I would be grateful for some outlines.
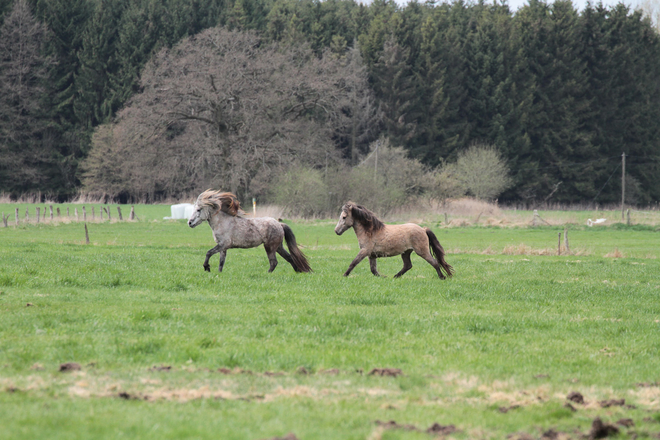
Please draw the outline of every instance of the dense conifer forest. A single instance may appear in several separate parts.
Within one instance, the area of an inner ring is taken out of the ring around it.
[[[507,163],[512,183],[499,200],[610,203],[620,199],[620,169],[622,152],[627,156],[626,190],[632,202],[643,204],[660,201],[660,36],[643,13],[621,4],[611,7],[593,4],[578,12],[569,0],[550,3],[534,0],[515,12],[497,2],[412,2],[403,7],[390,0],[375,0],[367,5],[347,0],[0,0],[0,192],[15,195],[38,192],[65,200],[83,189],[85,164],[102,127],[115,122],[122,109],[140,102],[135,97],[153,85],[145,83],[145,67],[160,52],[193,42],[196,34],[220,26],[226,34],[245,32],[258,36],[260,47],[275,43],[281,48],[307,44],[299,57],[318,57],[318,71],[333,71],[340,76],[355,75],[357,85],[362,71],[373,103],[369,104],[366,96],[350,99],[340,107],[348,123],[335,118],[327,132],[333,160],[355,165],[382,138],[431,169],[454,161],[474,144],[491,145]],[[176,187],[149,190],[149,199],[176,195]],[[345,59],[346,73],[322,63],[333,58]],[[308,165],[321,171],[329,166],[327,153]],[[128,198],[137,196],[124,188],[112,196]],[[250,196],[251,187],[246,185],[242,196]],[[318,87],[330,94],[333,87]]]

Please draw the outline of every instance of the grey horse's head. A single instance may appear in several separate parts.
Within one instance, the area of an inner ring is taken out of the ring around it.
[[[188,221],[188,225],[193,228],[206,221],[212,216],[211,207],[203,202],[202,197],[204,194],[203,192],[198,198],[193,207],[193,212],[190,217]]]
[[[342,208],[338,222],[335,228],[335,233],[340,236],[344,232],[349,229],[353,226],[352,207],[355,205],[351,202],[347,202]]]
[[[193,228],[207,220],[217,213],[222,213],[233,216],[243,215],[244,211],[240,207],[240,203],[233,193],[217,191],[209,189],[200,194],[194,205],[193,212],[188,221],[188,225]]]

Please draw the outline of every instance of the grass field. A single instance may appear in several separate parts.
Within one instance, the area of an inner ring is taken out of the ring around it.
[[[578,438],[590,432],[595,417],[618,427],[621,438],[657,438],[660,429],[660,232],[656,226],[568,226],[572,255],[554,255],[561,226],[494,228],[485,226],[449,227],[430,221],[457,272],[453,280],[439,281],[432,267],[414,255],[413,269],[400,279],[391,278],[402,266],[399,258],[379,259],[379,271],[388,278],[373,278],[365,261],[347,279],[341,276],[359,248],[352,230],[338,238],[333,232],[334,220],[289,222],[316,272],[297,275],[283,260],[271,275],[264,249],[229,250],[223,274],[217,274],[217,257],[211,260],[212,273],[202,271],[205,252],[213,245],[208,225],[191,230],[183,221],[159,221],[170,212],[167,206],[137,206],[140,222],[88,223],[91,244],[86,246],[83,225],[67,221],[0,228],[0,439],[60,439],[125,438],[156,439],[270,439],[292,433],[299,439],[428,439],[441,434],[423,432],[435,422],[445,427],[444,437],[459,439],[545,438]],[[565,407],[567,394],[581,392],[586,403]],[[81,370],[59,372],[61,364],[77,362]],[[626,427],[615,422],[631,418],[634,425]],[[384,376],[369,373],[374,369],[387,369]],[[376,423],[393,420],[397,425]]]

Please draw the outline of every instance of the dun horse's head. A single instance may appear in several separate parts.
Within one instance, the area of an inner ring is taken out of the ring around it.
[[[351,202],[347,202],[343,207],[340,215],[339,220],[335,228],[335,233],[340,236],[344,232],[352,227],[354,222],[352,214],[352,209],[355,205]]]
[[[245,213],[240,209],[240,204],[236,196],[230,193],[211,190],[209,189],[200,194],[194,205],[193,212],[188,221],[188,225],[193,228],[220,212],[233,216]]]

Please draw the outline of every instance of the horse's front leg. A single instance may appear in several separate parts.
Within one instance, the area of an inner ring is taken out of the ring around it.
[[[380,277],[382,276],[378,273],[377,266],[377,258],[375,257],[370,256],[369,258],[370,266],[371,271],[373,275]]]
[[[205,271],[210,272],[210,268],[209,261],[212,256],[217,253],[221,251],[221,249],[222,249],[220,245],[216,245],[215,247],[206,252],[206,258],[203,265]]]
[[[347,277],[355,267],[358,264],[366,257],[368,256],[370,252],[364,249],[361,249],[357,256],[354,259],[350,264],[347,270],[344,274],[345,277]]]

